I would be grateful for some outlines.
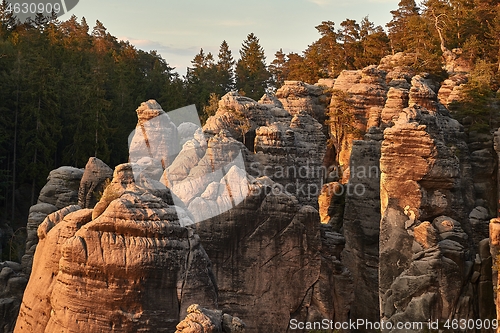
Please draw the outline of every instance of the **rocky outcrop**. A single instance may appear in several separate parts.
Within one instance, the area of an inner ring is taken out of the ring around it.
[[[474,65],[471,59],[464,54],[463,49],[460,48],[456,48],[451,50],[447,50],[443,53],[443,57],[446,71],[449,73],[470,73]]]
[[[475,202],[475,206],[482,206],[492,213],[496,210],[497,202],[496,198],[498,185],[497,182],[497,153],[495,152],[493,143],[494,139],[493,135],[489,133],[479,133],[474,131],[470,131],[467,140],[469,151],[472,175],[474,184]]]
[[[185,316],[189,304],[198,303],[210,307],[216,306],[216,289],[210,267],[210,262],[194,233],[180,225],[169,191],[140,189],[135,185],[131,164],[116,167],[112,184],[106,188],[103,198],[115,197],[94,220],[92,209],[82,209],[78,206],[70,206],[49,216],[38,229],[39,242],[35,256],[33,269],[14,332],[89,332],[105,331],[124,332],[139,331],[150,332],[173,331],[180,318]],[[121,193],[117,192],[118,183],[125,190]]]
[[[181,151],[170,166],[166,168],[161,178],[162,184],[171,189],[182,205],[187,207],[193,218],[192,222],[199,222],[220,214],[238,205],[247,196],[248,187],[245,169],[246,156],[248,152],[243,144],[231,137],[230,133],[224,130],[212,137],[206,142],[200,128],[195,134],[193,139],[186,142]]]
[[[219,288],[219,307],[222,311],[231,313],[245,320],[247,332],[286,332],[290,319],[306,320],[312,300],[312,287],[319,280],[321,262],[319,252],[320,246],[319,217],[316,210],[308,206],[300,207],[296,198],[283,193],[273,194],[270,186],[258,181],[253,185],[249,196],[237,208],[195,225],[202,243],[213,263],[213,269]]]
[[[377,68],[376,66],[370,66],[361,70],[353,71],[343,71],[336,80],[333,89],[343,93],[332,96],[330,108],[334,110],[339,109],[338,113],[330,113],[330,135],[337,144],[335,148],[338,158],[337,164],[343,169],[343,178],[342,182],[347,182],[349,178],[349,164],[352,147],[352,142],[357,139],[361,139],[370,127],[375,126],[379,127],[382,112],[387,98],[388,87],[386,83],[386,72]]]
[[[12,332],[17,318],[23,295],[28,280],[28,276],[22,272],[22,267],[19,263],[10,261],[0,262],[0,311],[2,314],[2,318],[0,321],[0,330],[3,332]]]
[[[322,125],[326,119],[326,108],[328,101],[328,99],[320,85],[312,85],[299,81],[285,81],[283,86],[278,89],[275,95],[278,100],[282,103],[282,107],[286,110],[293,116],[298,114],[301,112],[305,112],[317,120]]]
[[[241,96],[235,92],[230,92],[222,97],[218,105],[218,109],[215,115],[209,118],[203,128],[204,133],[209,136],[213,136],[223,130],[229,131],[232,137],[244,143],[250,151],[253,151],[253,147],[255,136],[255,132],[258,127],[267,125],[276,122],[280,122],[289,123],[292,117],[289,112],[274,103],[261,104],[247,97]]]
[[[22,257],[21,264],[12,262],[8,262],[0,263],[2,270],[0,274],[3,278],[0,282],[3,286],[0,297],[1,310],[3,314],[2,331],[7,332],[12,332],[18,315],[23,293],[31,272],[33,262],[33,258],[38,242],[37,229],[47,216],[64,207],[77,203],[79,185],[83,174],[83,170],[71,167],[61,167],[50,172],[46,184],[41,191],[36,205],[31,206],[27,220],[27,224],[26,228],[27,232],[25,253]]]
[[[318,207],[317,199],[323,184],[326,171],[323,161],[326,151],[326,138],[322,131],[322,125],[305,112],[300,112],[293,117],[288,125],[276,122],[267,126],[262,126],[256,129],[254,162],[250,166],[251,170],[256,172],[257,176],[267,176],[278,184],[277,191],[296,196],[300,203]]]
[[[101,160],[95,157],[91,157],[87,163],[80,183],[78,197],[78,205],[82,208],[88,208],[92,209],[99,200],[99,196],[104,190],[106,180],[111,181],[113,174],[113,170]]]
[[[177,128],[168,115],[154,99],[141,103],[140,107],[136,110],[138,121],[136,128],[129,136],[129,162],[141,164],[141,160],[155,159],[152,163],[158,163],[163,169],[171,163],[180,150],[178,134]]]
[[[454,102],[458,102],[463,98],[461,97],[462,93],[461,92],[468,79],[466,75],[462,73],[456,74],[443,81],[439,90],[438,95],[439,100],[443,105],[448,106]]]
[[[22,260],[23,271],[29,276],[32,267],[33,259],[36,247],[38,243],[38,239],[37,230],[39,226],[44,220],[48,215],[58,210],[56,206],[46,203],[40,203],[31,207],[29,212],[27,224],[27,229],[26,250]]]
[[[212,310],[203,308],[197,304],[190,305],[187,310],[188,314],[185,319],[178,324],[175,333],[241,333],[245,332],[245,324],[238,318],[230,315],[219,310]]]
[[[178,125],[154,100],[142,104],[137,111],[139,122],[130,139],[131,164],[120,165],[95,208],[91,193],[99,192],[104,176],[83,178],[80,188],[80,206],[59,207],[43,204],[32,211],[29,246],[34,251],[33,231],[43,218],[33,271],[18,323],[18,332],[100,331],[241,332],[287,332],[290,320],[346,322],[350,320],[409,322],[434,320],[491,318],[497,274],[490,271],[499,252],[495,220],[488,222],[497,206],[498,172],[492,136],[465,132],[443,104],[450,104],[462,83],[459,73],[439,87],[427,73],[417,73],[409,67],[415,55],[395,54],[383,59],[380,65],[343,73],[335,80],[311,85],[289,80],[274,96],[267,94],[258,102],[233,92],[223,96],[215,113],[201,130],[195,122]],[[331,94],[329,132],[326,136],[321,118]]]
[[[31,273],[33,258],[38,240],[37,230],[40,225],[48,215],[60,209],[68,206],[77,204],[84,208],[93,208],[104,188],[105,179],[112,179],[113,171],[105,163],[95,157],[91,157],[88,162],[84,171],[75,168],[67,167],[62,167],[51,172],[48,178],[48,182],[41,191],[37,204],[31,207],[28,218],[27,229],[26,252],[22,259],[23,271],[29,276]],[[78,190],[75,189],[78,182]]]
[[[381,142],[376,140],[353,141],[351,160],[351,169],[349,182],[345,185],[346,199],[343,220],[343,233],[345,237],[345,248],[341,254],[342,262],[351,273],[354,287],[353,291],[353,299],[350,311],[350,318],[363,319],[373,322],[379,320],[379,299],[378,295],[379,251],[380,207],[380,170],[379,166]]]
[[[59,209],[60,209],[78,202],[78,193],[81,181],[84,171],[73,167],[64,166],[50,172],[47,179],[47,183],[42,189],[39,194],[38,203],[44,203],[53,205]]]
[[[500,165],[500,129],[494,132],[494,141],[493,139],[494,145],[494,149],[496,153],[497,159],[497,166]],[[497,183],[500,181],[500,167],[497,167],[497,182],[493,185],[496,185],[497,189],[496,197],[498,201],[497,200],[496,213],[497,211],[496,216],[500,218],[500,184]]]
[[[311,290],[311,296],[307,295],[306,302],[307,309],[302,309],[302,318],[306,317],[308,322],[320,322],[326,319],[339,323],[348,322],[351,317],[351,313],[354,302],[354,291],[357,286],[354,283],[352,274],[341,260],[342,252],[346,244],[346,240],[342,234],[338,232],[329,224],[324,224],[320,226],[321,243],[320,252],[321,264],[319,272],[319,277]],[[301,316],[296,316],[297,321],[301,321]]]
[[[490,253],[492,258],[493,270],[492,278],[493,284],[496,288],[495,289],[494,298],[496,306],[496,319],[500,318],[500,293],[498,292],[498,288],[500,285],[500,274],[498,274],[499,267],[500,261],[500,218],[495,218],[490,221],[489,230],[489,237]],[[499,327],[496,332],[500,332],[500,328]]]
[[[278,107],[278,103],[262,104],[234,93],[227,93],[219,103],[219,108],[215,116],[209,118],[203,129],[210,137],[226,132],[232,137],[241,141],[256,154],[250,157],[245,152],[245,161],[247,161],[247,172],[256,177],[267,176],[276,183],[278,187],[276,191],[293,195],[302,203],[317,207],[317,197],[321,189],[325,172],[323,162],[326,150],[326,138],[321,124],[305,111],[296,111],[292,117],[288,111]],[[219,156],[217,160],[226,163],[227,157]],[[195,144],[196,149],[203,149],[201,144]],[[243,117],[246,125],[242,127]],[[190,160],[197,159],[194,155]]]
[[[401,321],[408,320],[424,321],[429,319],[466,318],[473,317],[473,302],[465,293],[472,288],[470,279],[473,263],[470,250],[471,227],[467,215],[472,208],[473,191],[463,132],[458,122],[441,113],[420,106],[418,99],[426,94],[430,100],[422,104],[432,108],[436,105],[430,87],[424,88],[425,81],[418,79],[413,85],[423,92],[415,95],[415,106],[403,110],[394,126],[385,130],[381,153],[381,197],[382,217],[380,229],[380,269],[381,312],[384,319]],[[463,156],[458,156],[457,151],[466,152]]]

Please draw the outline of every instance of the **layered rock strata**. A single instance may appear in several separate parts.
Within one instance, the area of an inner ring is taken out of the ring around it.
[[[103,198],[116,198],[105,204],[105,209],[93,219],[93,209],[82,209],[78,206],[70,206],[50,215],[38,229],[39,242],[35,256],[33,271],[23,301],[15,332],[99,332],[103,331],[124,332],[173,332],[180,318],[185,316],[189,304],[198,303],[208,307],[215,307],[217,302],[215,282],[210,269],[210,262],[194,233],[180,225],[169,191],[139,189],[135,183],[131,164],[123,164],[115,169],[113,181],[104,191]]]
[[[305,110],[299,111],[295,108],[293,116],[286,110],[279,107],[279,103],[262,104],[234,93],[229,93],[221,98],[217,113],[208,119],[202,130],[210,136],[214,136],[226,130],[230,136],[243,142],[255,155],[249,156],[245,154],[245,161],[249,162],[246,171],[254,177],[266,176],[278,184],[276,191],[296,196],[300,203],[307,204],[317,207],[317,198],[323,184],[326,168],[323,164],[324,157],[326,152],[326,138],[324,134],[322,125]]]
[[[3,332],[12,332],[14,328],[16,320],[25,288],[28,281],[28,276],[22,271],[22,267],[19,263],[10,261],[0,262],[0,311],[2,314],[2,318],[0,321],[0,330]]]
[[[91,157],[87,163],[79,186],[78,201],[78,205],[83,208],[88,208],[92,209],[99,200],[104,190],[106,181],[110,181],[113,176],[113,170],[101,160],[95,157]]]
[[[212,310],[203,308],[197,304],[193,304],[186,309],[188,313],[185,319],[178,324],[175,333],[241,333],[245,332],[245,324],[237,317],[232,316],[219,310]]]
[[[474,302],[467,294],[472,288],[470,281],[474,259],[470,250],[472,230],[467,215],[473,206],[470,167],[467,159],[456,154],[457,150],[467,152],[463,131],[459,123],[445,114],[422,107],[417,102],[414,106],[403,110],[394,126],[385,130],[381,151],[381,198],[382,216],[380,228],[380,259],[379,276],[382,318],[386,320],[402,321],[406,320],[425,321],[430,319],[445,320],[449,318],[474,318]],[[432,97],[431,101],[423,104],[434,109],[432,90],[421,87],[420,91],[428,92],[427,96]],[[418,85],[424,85],[425,81],[418,79]]]
[[[324,124],[326,117],[326,107],[328,103],[328,98],[321,86],[317,85],[312,85],[299,81],[285,81],[283,86],[277,90],[275,96],[281,103],[283,108],[289,112],[292,116],[296,115],[300,112],[305,112],[317,120],[320,124]]]
[[[330,135],[336,143],[335,147],[337,156],[337,163],[343,171],[343,183],[347,182],[349,178],[349,164],[352,147],[352,142],[357,139],[361,139],[370,127],[379,126],[382,112],[387,98],[388,87],[386,83],[386,72],[377,68],[376,66],[370,66],[361,70],[353,71],[343,71],[336,80],[333,89],[342,93],[333,96],[331,100],[330,109],[335,110],[339,110],[335,113],[330,113]]]
[[[38,199],[38,203],[44,203],[53,205],[59,209],[78,202],[78,195],[80,184],[84,171],[81,169],[65,166],[64,166],[50,172],[47,179],[47,183],[40,192]]]
[[[321,244],[317,210],[309,206],[300,207],[296,198],[282,193],[275,195],[270,191],[272,187],[259,182],[254,185],[249,197],[234,209],[206,221],[196,224],[196,230],[213,264],[213,269],[219,288],[219,306],[222,311],[231,313],[244,320],[247,325],[246,332],[286,332],[291,318],[303,321],[308,318],[313,295],[312,287],[319,280],[321,263],[319,251]]]

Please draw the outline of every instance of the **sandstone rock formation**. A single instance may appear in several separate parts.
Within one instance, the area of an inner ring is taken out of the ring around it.
[[[350,314],[350,318],[369,320],[373,322],[379,320],[379,306],[378,293],[374,292],[378,290],[379,256],[380,203],[380,171],[379,166],[381,142],[376,140],[361,140],[353,142],[349,182],[345,185],[346,191],[346,200],[343,219],[343,233],[345,237],[345,248],[341,255],[342,261],[352,275],[353,281],[353,299]]]
[[[141,103],[140,107],[136,110],[138,121],[136,128],[129,136],[129,161],[133,163],[137,163],[143,158],[154,158],[160,163],[163,169],[171,163],[180,149],[179,145],[178,132],[176,125],[171,121],[170,117],[166,114],[158,103],[154,99]]]
[[[87,163],[80,183],[78,197],[78,205],[83,208],[94,208],[95,204],[99,201],[99,194],[102,194],[106,180],[111,180],[113,175],[113,170],[102,161],[95,157],[91,157]]]
[[[26,274],[30,275],[33,260],[33,256],[35,252],[36,247],[38,243],[38,239],[37,230],[39,226],[44,220],[48,215],[58,210],[56,206],[46,203],[40,203],[31,207],[29,212],[27,224],[27,232],[26,249],[25,254],[22,258],[22,262],[23,270]]]
[[[349,178],[349,163],[352,147],[353,140],[362,138],[369,128],[373,126],[379,126],[382,112],[387,98],[388,87],[386,83],[386,72],[377,68],[376,66],[370,66],[361,70],[353,71],[343,71],[336,80],[333,89],[345,93],[337,97],[332,97],[330,107],[332,109],[339,108],[341,112],[346,112],[343,104],[349,105],[348,116],[344,115],[339,121],[334,118],[338,115],[330,115],[331,124],[330,127],[330,134],[338,144],[335,147],[338,158],[337,163],[343,169],[344,173],[342,182],[346,182]]]
[[[317,207],[317,199],[322,187],[326,171],[323,161],[326,151],[326,138],[323,133],[321,124],[304,112],[300,112],[291,119],[290,124],[284,124],[277,122],[257,128],[255,140],[255,162],[250,165],[251,171],[257,171],[257,175],[267,176],[280,185],[279,191],[296,196],[301,203]]]
[[[221,99],[217,113],[208,119],[202,130],[210,136],[218,135],[223,130],[229,132],[232,137],[241,141],[255,154],[249,158],[247,153],[245,159],[248,163],[247,172],[256,177],[266,176],[278,184],[278,191],[288,193],[296,196],[300,203],[307,204],[317,207],[317,197],[322,187],[324,174],[323,161],[326,151],[326,138],[324,134],[322,125],[305,110],[293,109],[293,117],[287,110],[280,108],[278,103],[264,104],[258,103],[246,97],[240,96],[236,93],[228,93]],[[306,94],[309,88],[317,92],[321,91],[319,87],[298,85],[304,89],[299,93]],[[298,91],[293,94],[289,90],[285,95],[297,101],[301,98]],[[318,110],[310,105],[316,104],[306,103],[311,109]]]
[[[111,185],[106,188],[103,198],[116,196],[94,220],[92,209],[82,209],[78,206],[70,206],[49,216],[38,229],[39,242],[35,256],[33,271],[23,301],[15,332],[98,332],[102,331],[125,332],[137,331],[152,332],[172,332],[189,305],[196,302],[209,307],[217,306],[216,289],[210,267],[210,262],[194,233],[179,224],[176,208],[172,206],[172,198],[167,190],[163,191],[141,189],[135,184],[131,164],[125,164],[116,167],[112,184],[122,184],[123,192],[117,193],[117,186]]]
[[[4,332],[12,332],[17,318],[24,290],[28,281],[32,266],[33,258],[38,242],[37,230],[40,225],[48,215],[68,205],[76,204],[78,197],[78,188],[83,174],[83,170],[70,167],[60,167],[49,174],[47,183],[42,189],[39,196],[37,204],[32,206],[29,210],[29,214],[27,218],[27,228],[26,249],[21,261],[21,264],[9,261],[0,263],[0,284],[1,288],[0,297],[1,312],[3,313],[3,319],[1,322],[1,330]]]
[[[270,187],[257,182],[253,188],[249,197],[235,209],[213,218],[195,225],[202,243],[213,263],[213,269],[219,288],[219,306],[222,311],[231,313],[244,320],[247,326],[246,332],[261,332],[265,331],[286,332],[290,318],[305,320],[312,314],[307,310],[312,307],[313,285],[319,280],[321,263],[319,250],[321,245],[318,212],[310,206],[299,207],[297,199],[282,193],[265,195],[270,192]],[[334,319],[325,314],[325,318]]]
[[[325,107],[327,107],[328,99],[320,85],[312,85],[299,81],[285,81],[283,86],[276,91],[276,98],[282,103],[282,107],[292,115],[296,115],[300,112],[305,112],[317,120],[322,125],[326,119]]]
[[[78,202],[78,193],[81,179],[84,172],[83,170],[71,167],[64,166],[50,172],[50,173],[47,179],[47,183],[42,189],[39,194],[38,203],[44,203],[53,205],[59,209]]]
[[[459,150],[467,152],[464,136],[459,123],[440,112],[430,88],[421,87],[426,82],[418,78],[412,85],[420,88],[414,106],[403,110],[394,126],[385,130],[381,153],[381,197],[382,217],[380,229],[380,271],[381,312],[384,319],[425,321],[429,319],[465,318],[474,317],[472,300],[461,290],[473,289],[469,282],[473,262],[469,249],[471,229],[467,216],[473,204],[469,199],[473,196],[470,184],[470,167],[465,153],[461,159],[455,152]],[[430,99],[425,105],[435,111],[420,106],[420,99],[425,96]]]
[[[271,103],[261,104],[247,97],[241,96],[234,92],[230,92],[222,97],[219,103],[217,113],[213,116],[209,118],[203,128],[204,133],[210,136],[217,134],[222,130],[227,130],[236,139],[243,142],[251,152],[253,147],[256,129],[261,126],[265,126],[276,121],[283,122],[289,122],[291,118],[291,114],[275,103]]]
[[[491,319],[493,315],[493,284],[498,285],[498,275],[490,269],[498,263],[500,221],[488,222],[498,209],[498,157],[500,150],[500,131],[494,135],[466,132],[445,107],[458,97],[467,74],[455,72],[440,86],[427,73],[417,73],[407,65],[414,61],[413,55],[397,54],[384,58],[379,65],[342,73],[337,79],[312,85],[290,80],[274,96],[267,94],[258,102],[233,92],[222,97],[215,115],[209,118],[202,131],[195,122],[176,125],[154,100],[142,104],[137,111],[139,121],[130,143],[131,163],[117,167],[113,179],[94,208],[91,193],[101,186],[104,176],[89,180],[85,175],[80,187],[80,206],[60,206],[71,201],[50,198],[56,191],[43,193],[48,202],[34,207],[30,219],[29,249],[34,250],[37,237],[32,233],[43,218],[31,277],[15,332],[103,331],[234,332],[287,332],[290,320],[343,322],[351,320],[406,322],[455,319]],[[326,131],[322,120],[331,94],[330,110],[337,108],[349,111]],[[16,279],[20,273],[5,271]]]
[[[12,332],[14,327],[21,303],[21,301],[28,279],[27,275],[22,272],[22,268],[20,264],[12,261],[8,261],[0,263],[0,311],[2,314],[2,318],[0,321],[0,330],[3,332]]]
[[[178,324],[175,333],[241,333],[245,332],[245,324],[238,318],[225,313],[219,310],[213,310],[202,308],[198,304],[190,305],[187,310],[188,314],[185,319]]]
[[[500,318],[500,294],[498,291],[498,286],[500,286],[500,274],[498,274],[498,270],[500,261],[500,218],[495,218],[490,221],[489,230],[489,238],[490,252],[492,259],[493,269],[492,280],[495,287],[496,285],[494,296],[496,307],[496,319]],[[500,332],[500,328],[499,327],[496,332]]]
[[[464,73],[460,73],[451,76],[449,79],[444,80],[439,90],[438,95],[439,100],[443,105],[448,106],[453,102],[457,102],[461,100],[461,91],[465,83],[467,83],[467,77]]]

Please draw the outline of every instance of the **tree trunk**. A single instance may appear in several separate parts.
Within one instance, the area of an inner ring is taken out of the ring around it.
[[[20,77],[20,55],[18,52],[17,63],[18,66],[17,71],[16,98],[15,112],[14,127],[14,135],[13,150],[12,173],[12,197],[11,210],[12,208],[11,215],[11,223],[13,223],[15,218],[15,193],[16,183],[17,161],[17,135],[18,123],[19,101],[19,91],[20,87],[19,83]]]

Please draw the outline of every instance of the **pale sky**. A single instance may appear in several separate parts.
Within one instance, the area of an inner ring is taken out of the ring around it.
[[[80,18],[85,17],[91,29],[95,25],[95,20],[100,20],[111,34],[122,40],[128,40],[138,48],[146,51],[157,50],[171,67],[176,67],[176,71],[182,75],[186,74],[186,67],[191,66],[191,61],[201,48],[216,55],[222,41],[227,40],[235,59],[239,59],[239,50],[247,35],[252,32],[259,38],[266,55],[268,63],[274,59],[275,52],[282,48],[285,53],[293,52],[300,53],[320,37],[314,27],[327,20],[334,21],[338,27],[345,18],[354,19],[359,22],[366,16],[377,25],[384,25],[392,19],[390,11],[396,9],[399,0],[222,0],[184,0],[180,1],[166,0],[133,1],[127,0],[80,0],[75,8],[59,19],[66,20],[73,14]]]

